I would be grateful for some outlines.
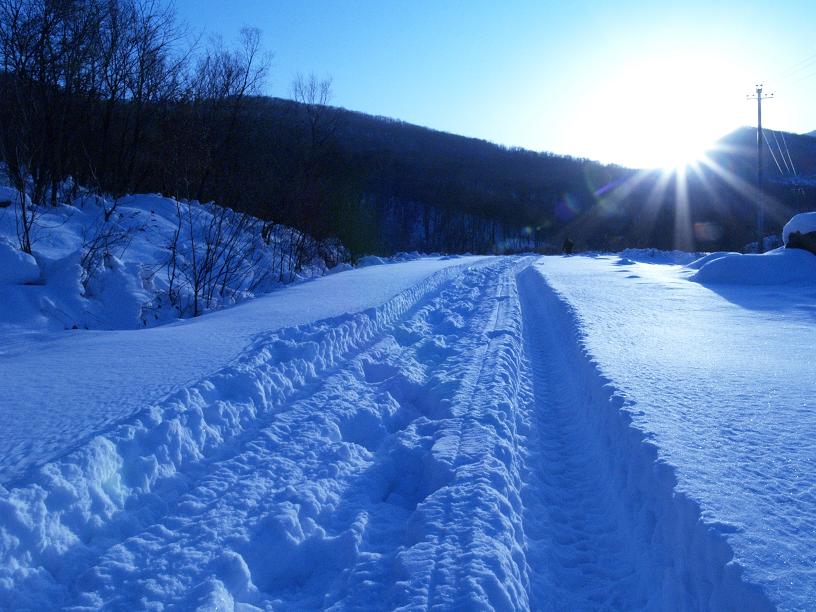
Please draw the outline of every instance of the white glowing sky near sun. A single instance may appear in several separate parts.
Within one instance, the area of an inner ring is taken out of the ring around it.
[[[715,140],[746,121],[756,109],[745,98],[753,81],[743,68],[711,53],[678,51],[667,55],[647,57],[624,66],[598,85],[597,95],[584,100],[579,112],[585,119],[582,137],[601,159],[614,159],[624,165],[647,168],[651,167],[672,168],[696,161]]]

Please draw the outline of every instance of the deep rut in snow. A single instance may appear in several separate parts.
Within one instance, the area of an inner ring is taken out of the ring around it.
[[[526,440],[522,493],[531,608],[549,610],[768,610],[773,608],[758,586],[741,581],[741,572],[725,539],[702,521],[698,505],[676,490],[676,478],[672,467],[658,460],[656,444],[647,441],[644,433],[632,425],[626,401],[602,374],[585,347],[580,325],[567,303],[553,290],[533,265],[518,274],[524,325],[525,358],[521,374],[524,401],[520,407]]]
[[[633,540],[608,473],[611,457],[605,456],[586,419],[584,402],[588,399],[577,371],[571,370],[565,344],[572,340],[557,333],[547,301],[531,282],[529,269],[521,290],[525,357],[521,374],[524,389],[520,413],[524,421],[524,485],[522,489],[527,560],[530,571],[530,603],[532,609],[553,610],[575,610],[598,609],[634,610],[644,608],[649,585],[642,583],[647,576],[638,574],[638,563],[649,565],[650,555],[647,542]]]

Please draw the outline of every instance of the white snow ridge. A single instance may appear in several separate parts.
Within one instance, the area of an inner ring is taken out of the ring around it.
[[[806,608],[814,587],[786,584],[777,571],[785,563],[797,580],[808,574],[807,543],[791,544],[784,563],[771,560],[763,537],[783,539],[786,526],[772,517],[761,535],[748,506],[773,508],[771,497],[756,489],[749,470],[766,465],[740,454],[745,470],[738,479],[721,476],[731,454],[709,442],[687,452],[714,413],[735,420],[720,397],[706,391],[707,406],[684,413],[671,384],[698,369],[694,350],[675,357],[689,369],[664,368],[651,337],[678,333],[664,322],[692,315],[704,299],[717,306],[720,325],[739,307],[722,295],[686,278],[695,270],[612,258],[536,258],[531,256],[424,260],[345,271],[298,286],[312,300],[329,299],[332,291],[360,292],[377,303],[337,314],[281,328],[272,321],[233,357],[176,388],[133,412],[113,415],[88,427],[94,432],[68,445],[64,439],[23,469],[8,468],[0,496],[0,609],[347,610],[753,610]],[[253,303],[201,318],[256,330],[265,297]],[[206,322],[129,332],[117,342],[149,333],[181,340],[214,330]],[[399,278],[412,279],[386,297],[362,287]],[[290,299],[282,320],[311,303]],[[659,328],[652,329],[646,312],[660,312]],[[797,510],[813,509],[804,490]],[[649,296],[658,295],[670,306],[655,308]],[[686,301],[672,302],[674,292],[689,296]]]

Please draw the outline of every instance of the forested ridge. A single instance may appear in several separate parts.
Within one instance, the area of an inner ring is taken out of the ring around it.
[[[246,174],[242,184],[259,183],[258,197],[248,196],[243,206],[261,205],[255,213],[300,227],[316,236],[336,235],[355,252],[390,253],[401,250],[503,252],[531,249],[547,252],[559,251],[564,238],[569,237],[582,249],[614,250],[629,247],[679,248],[689,250],[740,249],[755,238],[755,129],[745,128],[725,136],[708,155],[708,164],[697,164],[684,171],[638,170],[572,157],[506,147],[482,140],[455,135],[395,120],[332,107],[275,98],[255,97],[247,102],[248,139],[235,153],[245,160],[236,165]],[[797,162],[796,175],[780,172],[773,157],[765,150],[765,201],[769,233],[778,232],[792,214],[811,207],[816,191],[809,177],[816,176],[816,138],[786,134],[791,156]],[[210,197],[232,201],[242,193],[213,192]],[[317,124],[317,136],[304,127]]]
[[[214,202],[264,219],[264,233],[281,223],[304,232],[295,259],[305,261],[314,253],[335,253],[338,239],[355,255],[409,250],[463,252],[557,251],[567,236],[581,249],[619,249],[627,246],[694,249],[739,248],[752,239],[755,194],[751,192],[753,154],[750,129],[726,137],[722,149],[711,156],[718,168],[703,167],[686,173],[643,172],[583,159],[511,148],[332,106],[331,80],[299,76],[293,84],[291,101],[261,96],[270,65],[258,30],[245,28],[233,45],[217,39],[192,43],[170,7],[151,0],[103,0],[75,1],[0,0],[0,152],[9,180],[36,203],[55,206],[82,188],[116,197],[133,192],[158,192],[181,199]],[[788,136],[798,176],[777,176],[768,155],[769,232],[777,230],[788,217],[813,199],[807,176],[812,173],[816,139]],[[30,251],[29,230],[36,222],[36,208],[23,207],[20,247]]]

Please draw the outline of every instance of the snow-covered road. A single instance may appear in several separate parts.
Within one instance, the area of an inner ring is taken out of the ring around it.
[[[479,261],[479,257],[426,259],[399,264],[397,274],[388,267],[375,266],[311,280],[202,317],[167,326],[140,330],[100,331],[81,330],[21,335],[16,329],[0,330],[0,397],[2,401],[0,415],[0,484],[6,484],[30,468],[62,455],[107,427],[162,399],[175,390],[193,384],[253,350],[253,344],[261,334],[376,307],[441,270]]]
[[[489,259],[390,265],[359,271],[391,285],[357,305],[331,306],[330,299],[351,272],[300,286],[312,308],[268,324],[263,300],[201,319],[214,336],[245,328],[218,368],[192,368],[166,392],[107,421],[91,414],[84,439],[0,489],[0,608],[141,609],[590,609],[762,609],[807,607],[808,533],[798,530],[814,517],[812,487],[789,499],[785,481],[759,487],[778,463],[746,452],[751,444],[769,452],[788,447],[787,426],[761,424],[755,401],[785,362],[778,343],[765,342],[766,368],[736,356],[712,375],[727,378],[721,386],[700,382],[717,345],[708,337],[718,325],[730,331],[763,315],[767,336],[811,334],[804,308],[774,318],[689,281],[674,267],[653,267],[620,258],[493,258]],[[811,380],[799,364],[784,378],[793,390],[772,379],[778,411],[799,409]],[[775,538],[789,552],[784,558],[796,584],[783,578],[765,547]],[[765,529],[751,520],[759,510],[781,518],[791,502],[802,525],[771,518]],[[816,469],[803,454],[797,478],[812,484]],[[131,333],[173,337],[185,325]]]

